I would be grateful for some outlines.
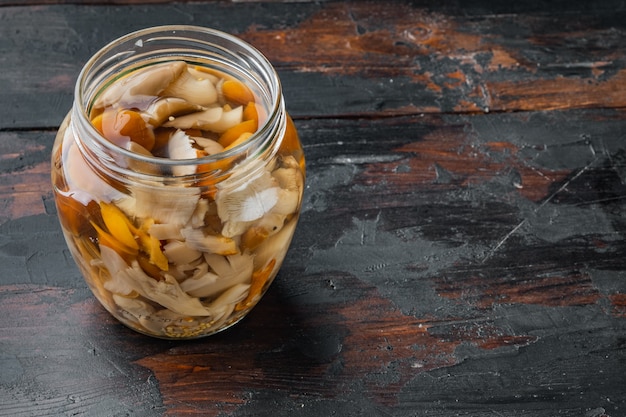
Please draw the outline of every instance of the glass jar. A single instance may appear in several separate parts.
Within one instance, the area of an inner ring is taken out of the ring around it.
[[[293,236],[300,211],[305,175],[304,155],[294,125],[286,112],[277,72],[259,51],[237,38],[215,30],[189,26],[164,26],[133,32],[105,46],[86,63],[77,80],[73,106],[58,131],[52,153],[52,182],[59,219],[70,251],[93,294],[114,317],[136,331],[159,338],[198,338],[224,330],[244,317],[263,296],[279,270]]]

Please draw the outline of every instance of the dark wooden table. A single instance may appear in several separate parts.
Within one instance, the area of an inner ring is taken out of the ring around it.
[[[547,416],[626,417],[626,6],[623,1],[448,2],[444,1],[347,2],[268,2],[26,1],[0,0],[0,416]],[[138,335],[112,319],[91,295],[65,247],[51,195],[49,155],[56,129],[71,105],[74,82],[83,63],[104,44],[129,31],[160,24],[192,24],[217,28],[237,35],[264,51],[280,74],[288,108],[300,132],[308,161],[308,180],[302,217],[286,262],[266,297],[244,321],[217,336],[190,342],[168,342]]]

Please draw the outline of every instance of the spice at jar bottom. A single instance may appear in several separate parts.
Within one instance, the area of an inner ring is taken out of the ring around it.
[[[60,128],[53,147],[51,176],[58,216],[71,254],[96,298],[118,320],[138,332],[161,338],[198,338],[224,330],[244,317],[263,296],[280,268],[288,250],[300,213],[305,177],[304,153],[293,123],[286,112],[278,76],[267,59],[253,47],[232,36],[210,29],[187,26],[165,26],[134,32],[107,45],[87,62],[77,81],[73,106]]]

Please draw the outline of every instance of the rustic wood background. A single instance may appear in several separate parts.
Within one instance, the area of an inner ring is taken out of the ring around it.
[[[626,417],[626,6],[622,1],[475,1],[221,2],[0,0],[0,416],[537,416]],[[68,253],[57,220],[49,182],[50,152],[56,129],[71,105],[74,82],[84,62],[104,44],[130,31],[160,24],[187,24],[213,27],[238,35],[264,52],[280,74],[287,103],[305,147],[309,171],[303,214],[288,257],[270,292],[247,319],[222,334],[194,342],[166,342],[137,335],[112,319],[90,294]]]

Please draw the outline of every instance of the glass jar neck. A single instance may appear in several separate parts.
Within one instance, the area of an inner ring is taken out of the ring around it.
[[[93,56],[86,64],[80,74],[76,84],[74,102],[71,114],[71,126],[76,134],[78,145],[87,162],[98,171],[105,171],[107,175],[149,182],[168,180],[175,183],[195,183],[199,175],[212,177],[217,182],[223,177],[232,176],[234,169],[247,166],[263,166],[263,161],[270,161],[277,151],[286,126],[286,117],[279,79],[269,61],[256,49],[237,38],[216,30],[191,26],[162,26],[134,32],[110,43]],[[184,61],[191,65],[197,65],[218,71],[241,81],[252,89],[260,104],[267,112],[267,117],[254,134],[244,142],[218,154],[192,159],[173,159],[142,155],[118,146],[102,136],[90,121],[90,112],[96,100],[106,88],[120,78],[140,68],[171,61]],[[176,168],[205,166],[224,160],[234,161],[236,164],[220,164],[231,168],[208,171],[187,175],[172,175],[173,172],[190,172]]]

